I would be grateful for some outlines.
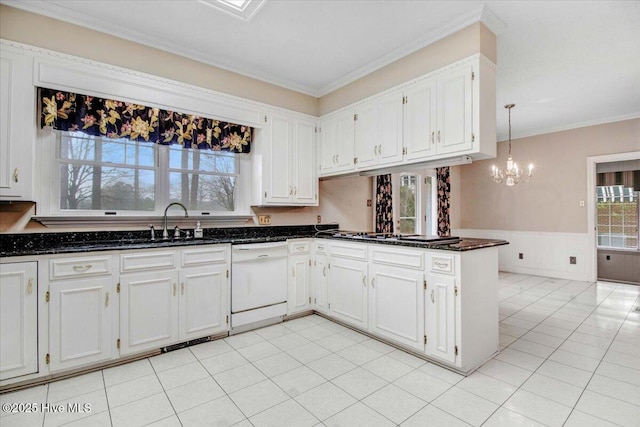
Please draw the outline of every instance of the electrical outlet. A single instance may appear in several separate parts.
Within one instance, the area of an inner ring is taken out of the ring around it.
[[[317,223],[320,224],[321,222],[321,215],[317,215]]]
[[[523,253],[519,253],[518,256],[518,258],[522,260],[523,258]]]
[[[372,207],[372,199],[367,199],[367,207]]]
[[[260,215],[259,214],[258,219],[260,225],[270,225],[271,223],[271,219],[270,215]]]
[[[570,256],[569,262],[571,263],[569,264],[576,264],[577,262],[577,260],[575,256]]]

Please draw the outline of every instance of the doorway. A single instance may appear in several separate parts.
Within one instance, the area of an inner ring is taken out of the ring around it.
[[[588,182],[588,228],[592,265],[590,280],[603,280],[640,285],[640,233],[639,229],[640,215],[640,151],[587,158],[587,167]]]

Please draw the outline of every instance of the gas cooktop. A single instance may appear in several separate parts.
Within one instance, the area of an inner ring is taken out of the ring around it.
[[[406,235],[390,233],[358,232],[350,231],[338,231],[333,234],[334,237],[343,237],[357,239],[380,240],[389,240],[410,241],[420,243],[445,243],[443,242],[452,243],[458,242],[461,240],[459,237],[449,236],[419,235]]]

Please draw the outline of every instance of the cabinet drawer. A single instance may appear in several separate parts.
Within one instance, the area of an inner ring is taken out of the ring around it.
[[[365,245],[338,243],[332,242],[330,248],[330,256],[337,257],[353,259],[366,261],[368,259],[367,254],[367,246]]]
[[[316,254],[326,254],[328,249],[328,242],[323,242],[325,241],[321,242],[315,242],[314,245],[314,250]]]
[[[176,256],[176,251],[163,251],[161,252],[129,253],[121,255],[121,273],[129,272],[163,269],[171,269],[177,267]]]
[[[181,266],[183,267],[200,265],[223,264],[228,261],[228,252],[227,247],[213,247],[215,248],[197,249],[182,250],[182,259]]]
[[[451,256],[441,255],[431,255],[431,271],[440,273],[453,274],[455,273],[455,257]]]
[[[370,249],[371,257],[371,261],[376,264],[380,264],[389,265],[422,270],[424,267],[424,255],[422,251],[401,250],[385,248],[371,247]]]
[[[112,256],[96,256],[94,257],[68,258],[54,259],[50,260],[50,265],[49,272],[50,280],[57,280],[65,278],[98,276],[101,275],[107,275],[111,274],[112,268]]]
[[[309,241],[290,241],[289,244],[289,253],[293,255],[298,254],[303,254],[308,253],[310,248],[310,244]]]

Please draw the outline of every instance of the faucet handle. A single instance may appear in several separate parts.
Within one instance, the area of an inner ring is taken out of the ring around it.
[[[180,230],[178,226],[176,225],[174,228],[174,238],[180,238]]]
[[[149,225],[150,231],[150,240],[155,240],[155,230],[153,225],[151,224]]]

